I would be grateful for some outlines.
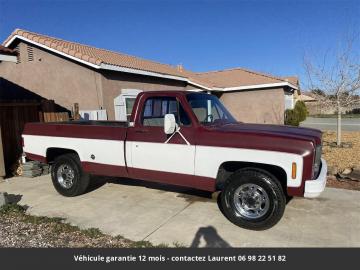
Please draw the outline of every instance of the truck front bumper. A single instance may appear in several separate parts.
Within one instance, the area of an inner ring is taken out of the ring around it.
[[[327,176],[327,165],[325,160],[321,158],[321,170],[319,175],[317,179],[313,180],[309,180],[305,181],[305,188],[304,197],[309,198],[314,198],[319,196],[323,191],[325,189]]]

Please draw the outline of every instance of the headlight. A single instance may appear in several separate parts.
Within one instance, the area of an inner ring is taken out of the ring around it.
[[[315,179],[318,175],[320,170],[321,162],[322,149],[322,145],[318,145],[315,150],[315,155],[313,167],[313,178]]]

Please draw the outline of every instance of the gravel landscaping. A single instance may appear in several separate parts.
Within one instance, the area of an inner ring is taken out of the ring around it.
[[[342,140],[346,147],[334,147],[336,140],[336,132],[327,131],[323,133],[323,158],[327,161],[328,167],[328,172],[329,176],[327,180],[327,186],[336,188],[340,188],[354,190],[360,190],[360,132],[347,132],[343,131]]]
[[[165,247],[164,245],[154,246],[149,242],[145,241],[132,241],[119,236],[114,237],[101,233],[100,230],[94,228],[90,229],[82,230],[75,226],[65,223],[59,218],[52,218],[32,216],[25,213],[25,209],[21,206],[14,204],[9,204],[0,208],[0,247],[36,247],[40,248],[49,247],[57,247],[78,248],[82,247],[97,248],[109,248],[114,247],[118,248],[127,247]]]
[[[346,189],[351,190],[355,190],[360,191],[360,181],[346,180],[340,180],[335,177],[330,176],[327,180],[327,186],[329,187]]]
[[[351,144],[351,147],[345,148],[331,147],[330,144],[336,141],[336,132],[327,131],[323,133],[323,157],[327,162],[329,167],[334,171],[341,172],[347,168],[353,168],[360,167],[360,132],[342,132],[342,141],[345,143]]]

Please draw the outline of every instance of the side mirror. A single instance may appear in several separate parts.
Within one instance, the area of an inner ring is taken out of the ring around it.
[[[176,130],[176,126],[177,126],[174,114],[166,114],[164,117],[164,133],[167,134],[173,134]]]

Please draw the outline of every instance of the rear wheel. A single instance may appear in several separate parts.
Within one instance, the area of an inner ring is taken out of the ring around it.
[[[246,169],[241,169],[230,176],[221,195],[221,205],[226,216],[230,221],[239,226],[247,229],[258,230],[265,230],[275,225],[280,220],[283,215],[286,203],[286,198],[280,183],[273,175],[265,171],[253,168]]]
[[[90,179],[89,175],[83,172],[80,162],[79,157],[75,154],[66,154],[60,156],[55,159],[53,166],[51,166],[51,175],[53,184],[58,193],[64,196],[71,197],[83,194],[89,186]]]

